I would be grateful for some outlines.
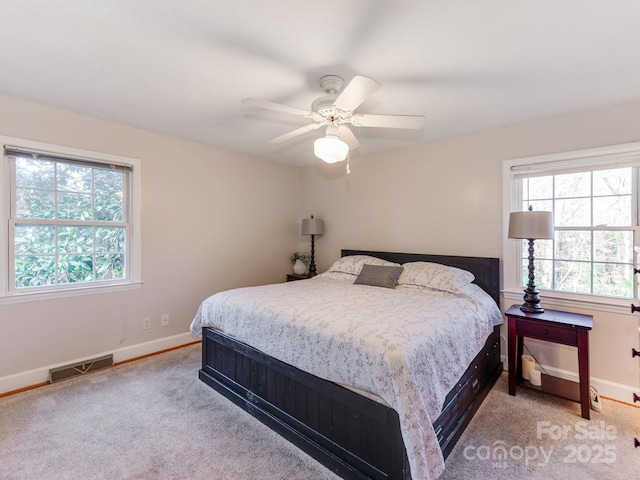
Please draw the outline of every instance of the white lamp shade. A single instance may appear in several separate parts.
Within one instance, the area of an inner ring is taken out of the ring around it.
[[[311,218],[309,219],[303,219],[302,224],[302,235],[322,235],[324,232],[324,225],[322,219]]]
[[[521,212],[511,212],[509,220],[509,228],[508,237],[518,239],[554,239],[554,226],[553,213],[546,211],[523,211]]]
[[[316,139],[314,143],[314,154],[327,163],[334,163],[345,160],[349,149],[348,145],[336,136],[330,134],[325,137]]]

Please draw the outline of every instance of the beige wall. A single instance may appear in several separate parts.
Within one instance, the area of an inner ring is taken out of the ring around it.
[[[503,240],[502,161],[510,159],[639,141],[640,102],[593,110],[436,141],[423,145],[351,160],[351,174],[347,176],[343,165],[318,165],[305,168],[303,175],[301,213],[313,213],[324,219],[326,234],[316,240],[316,261],[321,272],[340,256],[340,248],[346,248],[461,255],[501,257]],[[638,363],[630,358],[631,346],[638,348],[637,318],[630,314],[586,310],[579,305],[571,310],[594,315],[595,325],[591,335],[591,373],[601,393],[629,401],[632,391],[638,387]],[[557,346],[549,347],[541,342],[527,341],[530,347],[542,363],[552,368],[556,375],[571,377],[577,372],[575,348]],[[502,352],[506,353],[506,343],[503,339]],[[560,308],[547,302],[547,308]],[[519,301],[507,300],[508,306]]]
[[[142,288],[130,291],[34,302],[0,305],[0,392],[36,375],[18,377],[25,372],[118,350],[134,354],[171,344],[173,338],[186,332],[201,300],[215,291],[252,284],[281,282],[290,271],[289,255],[297,248],[299,224],[300,169],[240,155],[109,122],[10,98],[0,96],[0,135],[138,158],[142,163]],[[171,326],[159,327],[160,316],[170,312]],[[152,317],[152,329],[143,331],[141,320],[146,317]],[[193,340],[187,334],[174,341]]]

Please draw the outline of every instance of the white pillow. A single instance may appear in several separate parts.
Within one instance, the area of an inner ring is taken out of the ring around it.
[[[364,255],[353,255],[342,257],[338,260],[329,268],[328,272],[339,272],[354,275],[357,277],[360,273],[364,264],[383,266],[400,266],[400,264],[386,261],[375,257]]]
[[[414,285],[420,287],[426,287],[458,294],[462,294],[466,293],[464,287],[472,282],[475,278],[471,272],[457,268],[440,264],[427,262],[409,262],[402,265],[404,268],[398,280],[398,285]]]
[[[334,280],[343,281],[353,283],[357,277],[356,275],[335,271],[327,271],[317,275],[317,277],[326,278]]]

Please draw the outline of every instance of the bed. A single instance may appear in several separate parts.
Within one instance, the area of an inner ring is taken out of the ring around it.
[[[495,258],[468,257],[343,250],[341,265],[349,265],[350,259],[373,258],[407,266],[399,279],[405,278],[410,265],[444,265],[470,272],[473,285],[463,288],[483,289],[480,306],[473,290],[473,298],[438,290],[428,297],[407,290],[414,285],[400,285],[395,290],[337,281],[346,273],[326,272],[313,279],[282,284],[221,292],[202,302],[191,329],[203,339],[200,379],[266,424],[344,479],[411,479],[436,478],[443,469],[444,460],[501,372],[499,329],[499,260]],[[466,340],[460,345],[427,339],[418,354],[410,343],[419,336],[410,332],[418,322],[405,321],[405,310],[410,304],[422,311],[435,310],[448,321],[434,320],[433,327]],[[270,306],[248,306],[254,298],[286,304],[280,294],[301,299],[287,313],[294,321],[270,326],[261,317],[278,320],[281,315]],[[349,308],[352,292],[363,295],[375,292],[366,305]],[[384,312],[399,328],[385,326],[377,316],[375,322],[366,322],[376,314],[366,308]],[[433,350],[438,369],[428,365],[422,355]],[[453,302],[467,308],[461,319],[446,302]],[[384,354],[371,354],[370,343],[383,345]],[[478,312],[491,309],[490,325]],[[355,347],[347,352],[342,344],[346,336]],[[321,333],[308,331],[308,325],[320,326]],[[405,349],[416,365],[405,363]],[[386,332],[396,339],[382,339],[381,330]],[[384,370],[368,372],[372,364]],[[298,321],[297,315],[311,318]]]

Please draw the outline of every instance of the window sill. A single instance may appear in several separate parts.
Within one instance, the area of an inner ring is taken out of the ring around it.
[[[119,284],[83,286],[61,290],[43,290],[27,292],[13,292],[0,295],[0,305],[30,302],[35,301],[41,301],[64,298],[68,298],[87,295],[104,294],[139,289],[142,285],[142,281],[136,281]]]
[[[579,310],[588,310],[605,312],[607,313],[632,315],[630,309],[630,305],[634,299],[619,299],[586,295],[580,295],[580,296],[548,291],[541,291],[540,296],[543,307],[547,305],[553,305],[553,308],[567,308]],[[503,290],[502,293],[506,304],[516,303],[519,304],[523,303],[523,290]]]

